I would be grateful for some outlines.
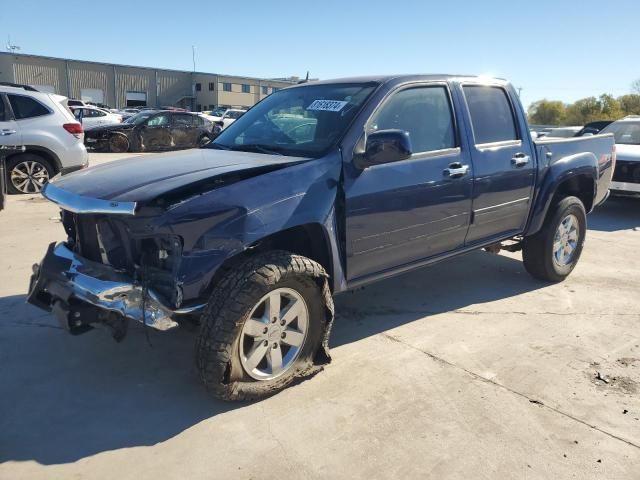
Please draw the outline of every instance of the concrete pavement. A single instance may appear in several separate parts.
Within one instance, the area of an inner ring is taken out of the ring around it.
[[[81,478],[96,479],[197,478],[448,478],[461,479],[532,478],[628,479],[640,477],[640,200],[614,198],[590,217],[590,228],[582,259],[570,279],[559,285],[545,285],[527,276],[517,254],[494,255],[478,252],[339,296],[336,301],[338,316],[332,338],[333,363],[318,375],[267,400],[252,404],[221,403],[209,398],[200,385],[193,363],[193,333],[149,331],[150,347],[140,326],[134,325],[124,342],[116,345],[106,331],[96,330],[75,338],[62,332],[53,318],[23,302],[32,263],[39,261],[49,242],[64,238],[55,207],[37,196],[11,197],[6,211],[0,213],[0,479]],[[92,164],[117,158],[94,154]]]

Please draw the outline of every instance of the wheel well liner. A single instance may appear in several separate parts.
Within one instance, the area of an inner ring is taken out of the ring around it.
[[[584,174],[568,178],[559,184],[554,194],[553,204],[560,199],[569,196],[575,196],[581,200],[587,213],[592,211],[595,193],[595,181],[591,176]]]

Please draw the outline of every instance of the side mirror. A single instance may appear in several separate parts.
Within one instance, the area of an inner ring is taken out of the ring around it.
[[[412,155],[412,148],[409,133],[402,130],[390,129],[388,130],[382,130],[373,132],[367,135],[364,152],[357,156],[356,166],[363,168],[370,166],[390,163],[407,159]]]

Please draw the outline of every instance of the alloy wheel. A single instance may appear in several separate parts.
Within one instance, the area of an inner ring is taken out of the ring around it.
[[[17,163],[12,169],[10,173],[10,179],[14,188],[21,192],[26,194],[33,193],[37,193],[41,192],[45,184],[50,178],[47,168],[40,162],[30,160]]]
[[[239,352],[241,365],[247,374],[257,380],[269,380],[279,377],[292,367],[301,352],[306,340],[309,323],[308,307],[304,299],[297,291],[287,288],[278,288],[263,296],[253,308],[241,331]]]
[[[555,263],[560,266],[565,266],[570,264],[573,260],[578,246],[579,236],[579,221],[575,215],[569,214],[561,221],[555,233],[553,247],[553,258]]]

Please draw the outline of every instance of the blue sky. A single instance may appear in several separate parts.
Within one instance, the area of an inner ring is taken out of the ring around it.
[[[629,92],[631,82],[640,77],[638,42],[640,7],[638,0],[583,1],[563,0],[446,2],[387,0],[321,1],[239,0],[190,2],[121,0],[92,1],[4,0],[0,12],[0,38],[3,48],[8,36],[26,53],[119,63],[190,70],[192,66],[191,46],[196,45],[197,70],[260,77],[303,76],[308,69],[313,77],[328,78],[353,75],[386,73],[454,73],[487,74],[508,78],[521,89],[524,105],[543,97],[566,101],[607,92],[617,96]]]

